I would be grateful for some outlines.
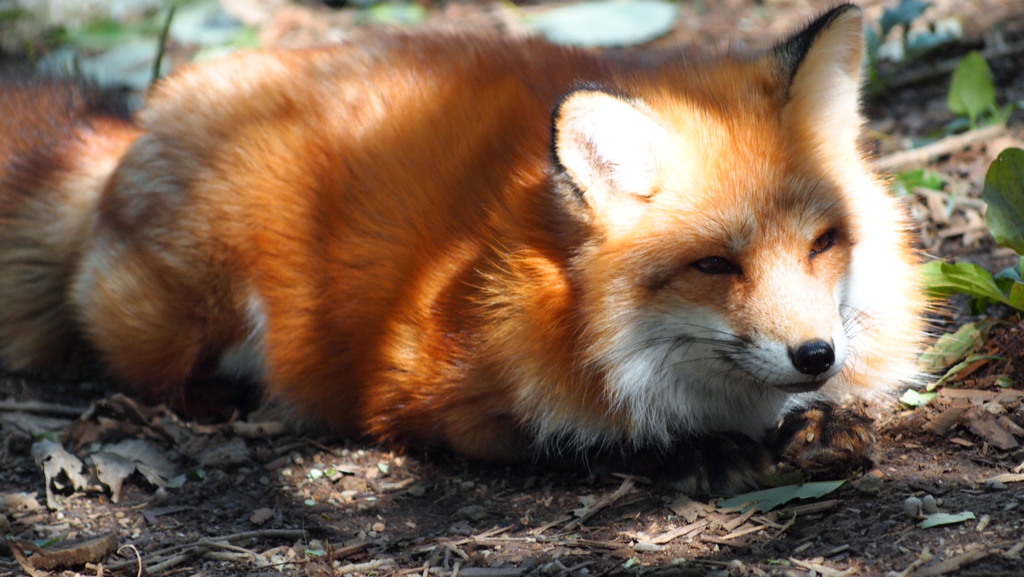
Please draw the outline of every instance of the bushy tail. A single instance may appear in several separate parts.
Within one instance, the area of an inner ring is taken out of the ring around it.
[[[107,181],[122,154],[136,136],[123,96],[70,81],[0,79],[0,365],[12,370],[41,370],[61,372],[74,368],[89,356],[82,343],[68,299],[68,289],[89,240],[96,208]]]

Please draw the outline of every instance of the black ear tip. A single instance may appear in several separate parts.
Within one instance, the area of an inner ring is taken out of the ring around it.
[[[814,20],[804,28],[777,45],[773,52],[789,75],[793,76],[816,39],[822,31],[826,29],[838,19],[845,16],[855,14],[860,15],[862,11],[859,6],[849,3],[845,3],[835,6]]]

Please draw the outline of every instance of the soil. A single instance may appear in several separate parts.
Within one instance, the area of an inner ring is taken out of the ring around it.
[[[26,375],[0,376],[0,531],[9,536],[9,548],[0,554],[0,577],[28,572],[79,575],[162,575],[573,575],[1023,575],[1024,459],[1024,325],[1006,311],[988,311],[997,317],[982,352],[993,357],[957,373],[930,404],[913,409],[888,398],[866,405],[880,432],[880,464],[818,500],[788,502],[770,513],[724,509],[713,499],[693,502],[670,486],[606,471],[550,471],[539,466],[493,467],[434,451],[398,454],[385,447],[350,440],[289,433],[279,422],[256,428],[239,418],[211,424],[187,423],[161,407],[143,407],[99,384],[46,382]],[[928,21],[955,14],[964,20],[965,42],[930,56],[894,78],[888,90],[866,101],[876,154],[882,158],[954,120],[945,105],[949,68],[968,48],[1012,48],[990,58],[1001,102],[1024,102],[1024,5],[1014,0],[975,0],[967,11],[962,3],[940,0],[925,14]],[[912,198],[924,249],[932,255],[978,262],[995,271],[1013,261],[985,232],[979,200],[985,169],[1001,148],[1024,145],[1024,115],[1017,111],[1001,134],[917,162],[947,179],[943,198],[921,192]],[[822,7],[821,3],[732,1],[687,4],[671,40],[721,43],[723,37],[757,46],[801,24]],[[295,5],[273,15],[264,25],[265,40],[282,44],[315,41],[342,17],[319,6]],[[75,480],[70,460],[44,474],[40,467],[64,458],[53,450],[42,457],[42,439],[59,439],[67,450],[92,463],[125,439],[136,443],[120,490],[112,468],[99,467],[105,478]],[[431,22],[499,26],[493,9],[473,3],[431,7]],[[975,319],[957,302],[934,317],[938,333]],[[50,539],[66,550],[32,557],[57,559],[54,569],[32,569],[23,556]],[[969,520],[923,528],[920,507],[931,512],[933,504],[943,513],[971,513]],[[865,2],[869,21],[878,21],[883,2]],[[76,539],[114,536],[77,546]]]

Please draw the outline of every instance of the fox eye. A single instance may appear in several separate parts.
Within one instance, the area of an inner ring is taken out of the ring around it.
[[[726,274],[736,274],[740,272],[740,268],[738,264],[727,258],[718,256],[712,256],[696,260],[691,266],[703,273],[715,275]]]
[[[810,256],[815,256],[832,248],[835,244],[836,233],[835,229],[829,229],[815,240],[811,245]]]

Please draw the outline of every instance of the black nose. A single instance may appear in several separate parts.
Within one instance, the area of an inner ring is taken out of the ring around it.
[[[831,344],[822,340],[815,340],[804,343],[794,351],[790,350],[790,357],[793,365],[800,373],[811,375],[817,375],[825,372],[832,367],[835,361],[835,353]]]

